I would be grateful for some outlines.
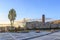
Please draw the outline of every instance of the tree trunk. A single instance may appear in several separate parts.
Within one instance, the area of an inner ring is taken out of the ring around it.
[[[11,22],[10,20],[11,24],[11,28],[13,25],[12,20]]]

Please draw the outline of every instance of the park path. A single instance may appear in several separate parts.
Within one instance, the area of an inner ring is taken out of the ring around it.
[[[42,32],[38,33],[34,32],[24,33],[8,33],[10,32],[4,33],[0,33],[0,40],[28,40],[37,38],[45,36],[53,33],[58,32],[56,31],[54,32],[50,33],[52,32]]]
[[[52,32],[51,35],[49,32],[49,34],[38,37],[29,39],[26,40],[60,40],[60,31],[54,31],[56,32]]]

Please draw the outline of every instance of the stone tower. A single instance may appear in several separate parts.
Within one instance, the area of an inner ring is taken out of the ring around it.
[[[44,25],[45,21],[45,15],[43,13],[42,18],[42,22]]]
[[[42,28],[45,28],[45,15],[43,13],[42,18]]]
[[[45,15],[43,13],[42,18],[42,23],[45,24]]]

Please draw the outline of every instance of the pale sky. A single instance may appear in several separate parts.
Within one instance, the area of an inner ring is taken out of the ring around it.
[[[17,15],[16,20],[19,20],[23,18],[29,18],[36,19],[40,19],[43,13],[44,15],[45,13],[46,18],[60,19],[60,0],[0,0],[0,23],[3,22],[9,21],[8,18],[8,14],[10,9],[13,8],[16,10]]]

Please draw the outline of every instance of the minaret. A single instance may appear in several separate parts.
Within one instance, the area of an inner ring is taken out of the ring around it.
[[[42,18],[42,23],[45,24],[45,15],[43,13]]]

